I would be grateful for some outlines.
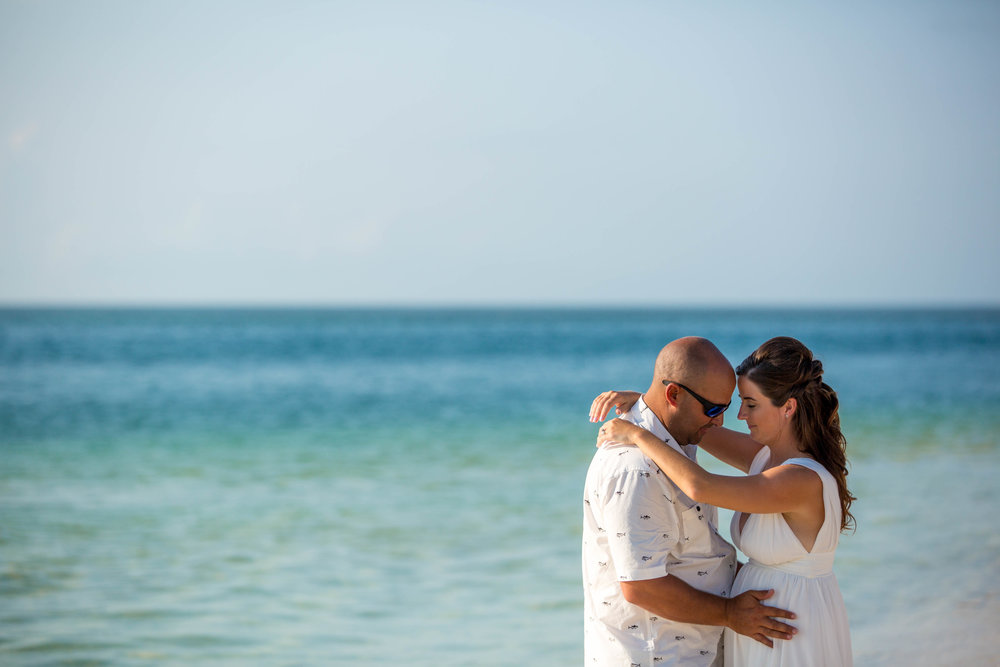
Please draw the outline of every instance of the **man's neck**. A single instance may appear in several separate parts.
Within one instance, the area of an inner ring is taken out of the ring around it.
[[[683,446],[689,443],[681,443],[677,438],[674,431],[671,427],[668,413],[665,405],[658,403],[655,399],[651,399],[649,391],[645,394],[643,394],[642,399],[651,412],[656,416],[667,431],[677,443]]]

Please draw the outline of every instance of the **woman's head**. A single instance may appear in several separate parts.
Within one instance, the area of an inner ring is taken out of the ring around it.
[[[823,366],[806,346],[796,339],[788,337],[778,337],[768,340],[744,360],[736,369],[737,377],[751,381],[771,404],[770,409],[760,410],[760,424],[752,424],[759,434],[752,433],[758,440],[765,441],[772,430],[782,427],[781,420],[787,420],[793,429],[801,451],[816,459],[837,479],[842,507],[842,528],[846,528],[854,522],[849,510],[853,497],[846,487],[846,441],[840,429],[839,402],[835,391],[823,381]]]

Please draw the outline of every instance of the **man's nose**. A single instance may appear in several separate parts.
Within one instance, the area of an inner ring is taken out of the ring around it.
[[[725,410],[711,419],[712,423],[716,426],[722,426],[724,422]]]

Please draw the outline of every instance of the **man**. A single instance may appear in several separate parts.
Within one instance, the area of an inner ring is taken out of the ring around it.
[[[636,446],[606,445],[597,451],[587,474],[584,504],[583,571],[585,594],[585,664],[648,666],[722,664],[720,643],[724,625],[769,645],[769,637],[791,638],[792,628],[774,618],[792,618],[789,612],[764,605],[759,602],[774,593],[753,590],[728,599],[736,569],[736,550],[716,532],[717,508],[690,500]],[[652,385],[623,418],[644,428],[694,460],[698,442],[709,428],[721,425],[736,384],[734,370],[718,349],[707,339],[690,337],[668,343],[657,357]]]

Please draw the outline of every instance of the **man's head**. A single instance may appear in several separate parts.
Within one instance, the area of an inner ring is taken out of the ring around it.
[[[680,445],[697,444],[710,427],[723,425],[723,413],[718,409],[730,403],[736,384],[736,378],[732,366],[716,346],[706,339],[697,337],[684,337],[671,342],[660,351],[655,364],[652,384],[643,398]]]

